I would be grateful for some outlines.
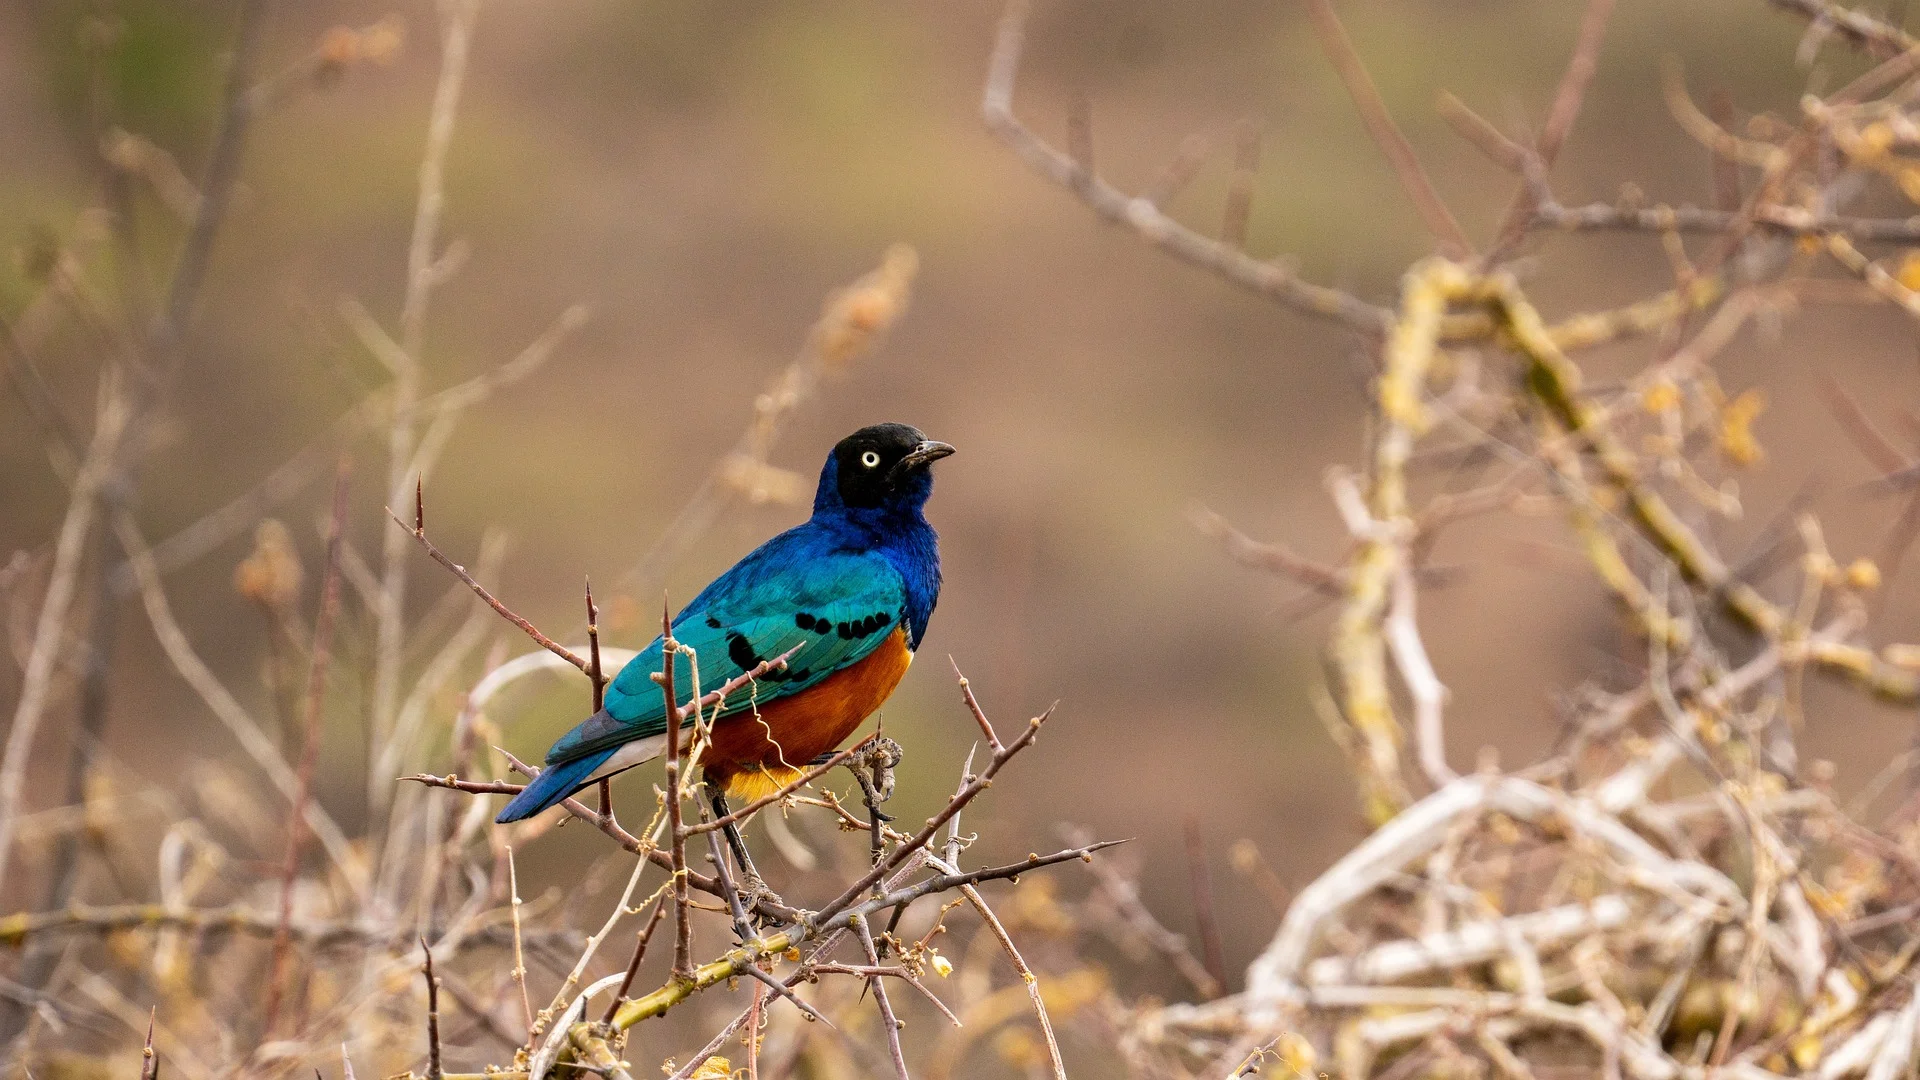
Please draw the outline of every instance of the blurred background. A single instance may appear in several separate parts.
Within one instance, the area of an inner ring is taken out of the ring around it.
[[[782,502],[732,508],[664,578],[614,589],[746,426],[754,398],[795,355],[827,294],[869,270],[896,241],[920,256],[911,307],[886,343],[796,412],[771,461],[811,479],[829,445],[857,425],[899,419],[955,444],[928,514],[941,532],[948,582],[921,659],[883,715],[907,755],[893,812],[911,821],[946,797],[974,732],[946,665],[953,655],[994,717],[1009,725],[1060,701],[1043,739],[969,814],[989,857],[1056,847],[1060,822],[1126,838],[1149,904],[1176,931],[1193,924],[1184,822],[1200,822],[1233,980],[1278,920],[1258,884],[1229,868],[1229,847],[1250,838],[1286,885],[1301,885],[1364,833],[1346,768],[1311,704],[1327,621],[1295,585],[1235,565],[1188,521],[1195,503],[1317,559],[1337,560],[1344,540],[1321,478],[1360,453],[1371,361],[1364,342],[1166,259],[1023,169],[978,120],[995,4],[742,3],[493,0],[482,9],[447,170],[446,236],[470,255],[436,295],[423,358],[429,392],[506,362],[573,303],[591,316],[535,376],[472,411],[426,489],[430,532],[454,558],[473,559],[489,526],[509,536],[500,594],[526,616],[576,641],[582,575],[599,582],[613,645],[644,644],[662,588],[678,602],[807,508]],[[270,73],[309,53],[330,27],[404,18],[404,43],[389,64],[363,64],[259,117],[137,503],[149,536],[167,537],[261,480],[388,377],[338,315],[345,297],[392,325],[401,302],[421,145],[439,56],[430,4],[309,0],[270,12],[259,67]],[[1142,189],[1195,131],[1216,149],[1169,211],[1209,235],[1218,231],[1235,124],[1251,119],[1264,131],[1248,248],[1390,306],[1403,268],[1432,249],[1294,5],[1232,0],[1180,5],[1109,0],[1039,4],[1015,104],[1034,129],[1063,143],[1069,101],[1090,100],[1095,161],[1124,190]],[[89,26],[114,19],[120,121],[198,176],[215,125],[233,5],[209,0],[10,1],[0,18],[0,310],[15,317],[38,291],[37,259],[71,239],[101,184],[90,128]],[[1511,767],[1541,754],[1558,732],[1555,697],[1620,668],[1629,641],[1556,520],[1450,530],[1435,559],[1461,571],[1421,606],[1426,640],[1450,689],[1449,757],[1464,770],[1489,746]],[[1740,116],[1779,111],[1861,69],[1834,49],[1795,65],[1804,25],[1755,1],[1621,4],[1586,108],[1554,175],[1564,202],[1610,199],[1629,181],[1659,200],[1707,202],[1709,163],[1661,101],[1659,62],[1677,56],[1696,95],[1725,90]],[[1873,553],[1899,508],[1854,490],[1871,472],[1813,393],[1816,374],[1833,374],[1895,432],[1920,393],[1912,322],[1891,307],[1818,310],[1744,336],[1717,365],[1729,392],[1764,385],[1763,463],[1739,477],[1747,518],[1728,529],[1729,553],[1803,491],[1816,496],[1838,558]],[[1389,106],[1469,233],[1488,236],[1515,182],[1441,124],[1432,103],[1449,89],[1509,131],[1537,127],[1572,42],[1579,4],[1358,0],[1340,9]],[[127,609],[113,671],[107,749],[130,774],[170,784],[207,758],[244,760]],[[1672,280],[1656,238],[1588,234],[1538,240],[1521,270],[1550,318],[1627,303]],[[184,630],[220,673],[266,711],[264,620],[231,582],[253,539],[245,532],[166,579]],[[0,554],[44,561],[67,501],[36,426],[15,396],[0,395]],[[1801,746],[1855,789],[1909,742],[1911,717],[1814,687]],[[319,795],[349,826],[360,806],[366,638],[347,635],[319,766]],[[558,682],[495,711],[509,749],[530,757],[586,710],[584,686]],[[35,358],[72,421],[85,430],[98,368],[85,333],[67,326]],[[371,556],[383,531],[384,454],[368,434],[355,440],[349,541]],[[574,828],[524,852],[523,892],[571,884],[600,838]],[[324,471],[277,503],[316,585],[328,485]],[[1905,641],[1920,633],[1920,581],[1893,579],[1875,636]],[[37,748],[50,778],[64,769],[75,699],[63,682]],[[143,194],[140,225],[161,268],[182,230],[163,202]],[[1587,360],[1596,379],[1643,364],[1644,341]],[[449,582],[420,556],[410,600],[424,613]],[[22,585],[8,615],[17,653],[38,595]],[[61,787],[34,774],[27,809],[55,804]],[[0,662],[0,699],[11,710],[21,670]],[[645,813],[645,782],[625,782],[620,805]],[[452,690],[433,704],[442,724],[459,704]],[[16,884],[8,911],[38,894]],[[1177,991],[1137,972],[1138,989]]]

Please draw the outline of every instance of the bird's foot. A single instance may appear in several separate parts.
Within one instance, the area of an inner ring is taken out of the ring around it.
[[[879,810],[879,805],[891,799],[895,784],[894,771],[902,760],[903,750],[897,742],[889,738],[882,737],[877,739],[858,757],[846,763],[861,787],[865,807],[881,822],[889,822],[895,819]]]
[[[787,908],[785,901],[761,879],[757,873],[746,873],[737,887],[742,906],[748,911],[757,929],[763,930],[789,925],[791,921],[760,909],[761,902]]]

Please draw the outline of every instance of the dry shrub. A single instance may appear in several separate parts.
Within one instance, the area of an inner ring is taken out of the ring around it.
[[[1920,882],[1914,798],[1879,822],[1839,803],[1820,764],[1799,760],[1804,681],[1828,677],[1901,704],[1920,697],[1912,646],[1871,639],[1873,605],[1920,523],[1909,508],[1878,560],[1833,558],[1818,516],[1788,507],[1757,557],[1723,554],[1716,538],[1744,510],[1732,477],[1765,462],[1756,429],[1766,390],[1722,386],[1712,362],[1745,326],[1773,324],[1811,303],[1889,302],[1920,318],[1908,260],[1876,258],[1861,249],[1920,240],[1916,219],[1848,216],[1877,180],[1913,199],[1915,42],[1890,23],[1813,0],[1774,3],[1810,21],[1803,55],[1834,39],[1877,63],[1838,91],[1803,99],[1799,117],[1763,117],[1735,132],[1694,104],[1677,69],[1665,86],[1674,119],[1716,159],[1714,207],[1652,205],[1636,193],[1616,204],[1563,206],[1548,179],[1594,71],[1613,3],[1590,2],[1558,93],[1537,136],[1513,140],[1449,95],[1440,104],[1451,125],[1516,177],[1516,194],[1491,244],[1476,247],[1440,200],[1384,107],[1328,0],[1309,0],[1314,30],[1441,254],[1410,267],[1394,308],[1319,285],[1243,250],[1246,184],[1230,187],[1223,241],[1198,233],[1092,171],[1083,110],[1064,153],[1032,133],[1011,108],[1026,13],[1016,2],[1002,24],[984,99],[988,125],[1032,167],[1156,247],[1282,305],[1349,325],[1377,357],[1367,441],[1357,468],[1332,471],[1327,488],[1351,541],[1343,562],[1323,565],[1200,510],[1196,522],[1248,567],[1289,577],[1335,604],[1324,705],[1376,831],[1297,894],[1238,994],[1123,1013],[1124,1056],[1140,1075],[1215,1077],[1328,1070],[1344,1076],[1596,1074],[1644,1077],[1909,1075],[1920,1047],[1920,997],[1912,992]],[[1561,518],[1639,642],[1638,685],[1587,692],[1570,706],[1552,755],[1520,770],[1456,774],[1446,756],[1447,691],[1422,642],[1416,604],[1441,573],[1427,561],[1439,531],[1465,517],[1504,513]],[[1669,254],[1673,278],[1624,308],[1547,319],[1508,264],[1537,233],[1643,231]],[[1914,458],[1885,439],[1841,386],[1828,383],[1831,408],[1896,491],[1910,488]],[[1639,339],[1639,371],[1602,387],[1583,378],[1581,353]],[[1902,759],[1879,782],[1913,782]]]

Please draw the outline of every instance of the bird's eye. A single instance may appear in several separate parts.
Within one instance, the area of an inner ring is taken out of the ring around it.
[[[871,469],[876,467],[880,462],[880,456],[876,451],[868,450],[861,455],[861,462],[863,466]]]

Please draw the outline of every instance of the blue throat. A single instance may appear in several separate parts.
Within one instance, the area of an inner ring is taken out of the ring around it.
[[[835,456],[829,455],[821,473],[811,519],[807,524],[838,545],[858,550],[870,550],[882,554],[901,574],[905,584],[908,648],[917,649],[937,603],[942,582],[936,532],[922,513],[932,491],[932,475],[923,468],[910,475],[898,490],[877,506],[847,506],[840,497]]]

